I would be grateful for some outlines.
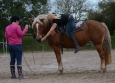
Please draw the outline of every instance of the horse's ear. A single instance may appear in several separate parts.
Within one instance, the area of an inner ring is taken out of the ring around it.
[[[30,18],[29,19],[32,24],[34,20],[35,19]]]
[[[41,18],[39,19],[42,23],[43,22],[45,18]]]

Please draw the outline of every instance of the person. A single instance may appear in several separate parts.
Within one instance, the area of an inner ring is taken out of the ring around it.
[[[52,25],[49,31],[41,40],[42,41],[44,41],[50,34],[54,33],[55,28],[58,26],[65,26],[66,28],[66,32],[67,36],[68,36],[75,46],[75,48],[76,48],[74,53],[77,53],[79,51],[81,47],[79,45],[77,41],[72,33],[74,28],[76,28],[76,27],[73,16],[69,14],[49,14],[47,17],[49,21]]]
[[[5,37],[8,41],[8,48],[10,55],[10,64],[11,78],[12,80],[13,78],[16,79],[17,78],[15,72],[15,63],[17,60],[17,64],[18,76],[19,74],[18,78],[21,79],[25,78],[25,76],[23,76],[22,71],[22,38],[26,33],[28,30],[28,25],[25,25],[25,27],[23,31],[22,31],[20,26],[19,23],[20,17],[16,15],[15,15],[13,16],[12,16],[10,20],[11,22],[12,23],[8,25],[5,30]]]

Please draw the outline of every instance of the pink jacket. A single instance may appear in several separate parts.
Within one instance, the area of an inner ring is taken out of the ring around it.
[[[8,41],[8,44],[13,45],[18,44],[22,44],[22,37],[26,34],[27,30],[28,29],[25,29],[22,31],[20,26],[17,24],[11,24],[7,26],[5,32],[5,37]]]

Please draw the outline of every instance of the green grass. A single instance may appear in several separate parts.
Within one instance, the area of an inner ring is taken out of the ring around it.
[[[42,42],[38,42],[31,36],[24,36],[22,40],[23,42],[22,46],[23,44],[23,51],[53,51],[53,49],[48,45],[47,41]],[[86,45],[82,47],[82,50],[88,50],[91,49],[89,50],[94,49],[96,48],[92,45],[93,46],[88,46]],[[111,36],[111,40],[112,48],[115,49],[115,36],[113,36],[115,35]],[[3,50],[4,49],[0,48],[0,52],[3,52]],[[69,50],[68,47],[67,50]]]
[[[42,42],[38,42],[31,36],[24,36],[23,39],[23,45],[22,43],[23,47],[23,51],[44,51],[42,50],[47,51],[51,51],[53,49],[48,45],[47,41]]]
[[[112,37],[111,35],[111,41],[112,47],[114,50],[115,46],[115,35],[113,35]]]

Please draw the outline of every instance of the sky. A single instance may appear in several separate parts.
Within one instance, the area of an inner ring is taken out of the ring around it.
[[[86,1],[96,5],[98,4],[99,0],[88,0]]]
[[[93,3],[98,3],[100,1],[98,0],[86,0],[89,1]]]
[[[93,5],[93,3],[96,7],[98,4],[99,0],[87,0],[87,3],[89,3]],[[49,1],[54,2],[56,0],[51,0]]]
[[[87,0],[87,3],[91,5],[92,8],[92,4],[94,9],[97,5],[98,7],[98,4],[99,0]]]
[[[90,1],[89,2],[97,4],[99,1],[99,0],[87,0],[87,2]],[[54,0],[51,0],[52,3]]]

